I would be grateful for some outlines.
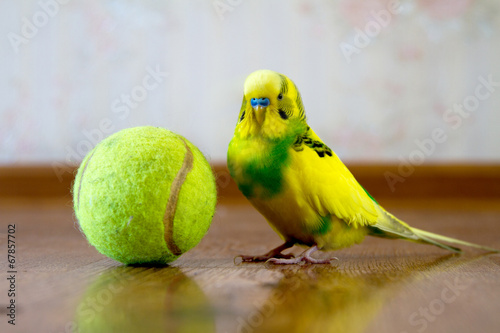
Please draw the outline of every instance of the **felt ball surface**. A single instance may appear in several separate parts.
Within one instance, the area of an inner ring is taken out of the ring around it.
[[[73,187],[74,210],[82,231],[91,245],[104,255],[126,264],[136,264],[151,263],[164,264],[172,261],[198,244],[208,230],[214,214],[217,197],[215,181],[210,165],[198,148],[183,137],[163,128],[147,126],[125,129],[112,135],[102,141],[85,157],[78,170]]]

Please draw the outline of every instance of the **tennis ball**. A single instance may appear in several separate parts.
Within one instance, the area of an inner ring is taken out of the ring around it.
[[[116,133],[103,140],[85,157],[78,170],[73,187],[74,210],[81,230],[89,242],[101,253],[111,258],[126,264],[162,264],[169,263],[198,244],[208,230],[214,214],[217,196],[214,176],[207,161],[199,150],[185,138],[166,129],[147,126],[126,129]]]

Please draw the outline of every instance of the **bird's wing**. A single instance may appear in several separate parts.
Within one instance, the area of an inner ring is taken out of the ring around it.
[[[355,227],[376,224],[379,213],[376,208],[377,204],[362,187],[347,168],[331,149],[329,148],[310,130],[294,147],[297,153],[293,154],[298,175],[302,182],[301,186],[305,200],[317,213],[320,217],[318,221],[309,221],[305,223],[323,223],[321,217],[333,215]]]

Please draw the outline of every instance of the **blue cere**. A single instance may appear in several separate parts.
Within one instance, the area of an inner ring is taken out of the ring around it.
[[[250,102],[251,102],[251,106],[255,108],[255,107],[259,106],[266,107],[270,105],[270,101],[269,98],[252,98]]]

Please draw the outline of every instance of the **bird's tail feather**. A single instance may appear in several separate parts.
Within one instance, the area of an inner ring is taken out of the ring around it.
[[[371,235],[380,237],[391,238],[401,238],[420,243],[425,243],[434,245],[453,252],[462,252],[459,248],[441,243],[444,242],[472,247],[491,252],[500,252],[500,250],[489,247],[476,244],[437,234],[411,227],[391,214],[380,207],[380,215],[381,217],[376,224],[372,226]]]
[[[465,241],[433,233],[415,228],[411,227],[412,231],[420,237],[425,237],[436,241],[440,241],[449,243],[453,244],[462,245],[479,249],[491,252],[500,252],[500,250],[485,246]]]

